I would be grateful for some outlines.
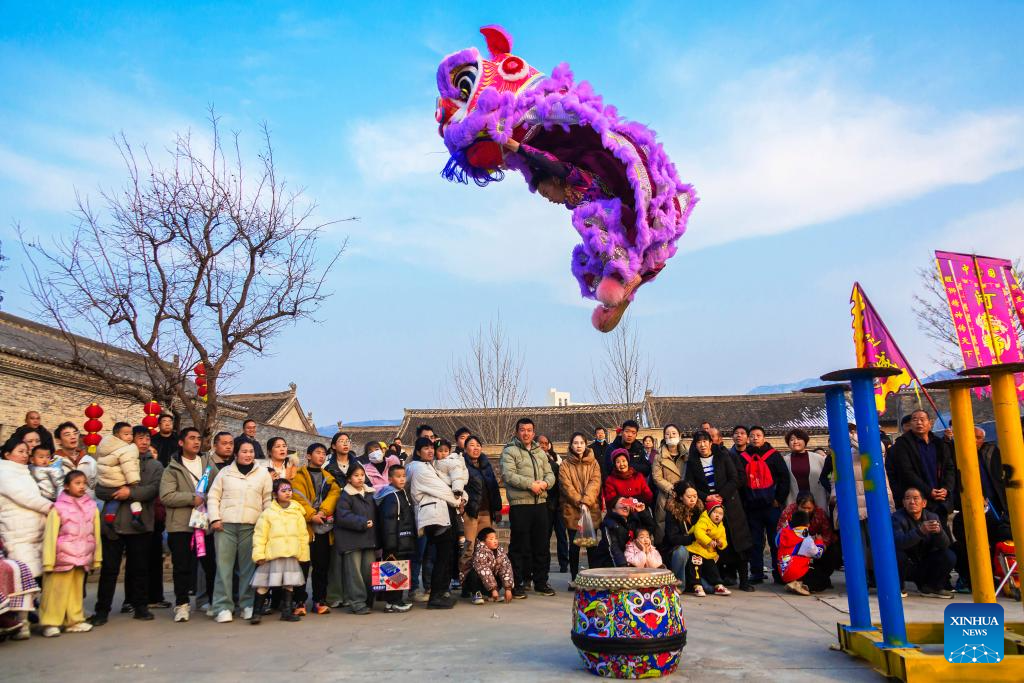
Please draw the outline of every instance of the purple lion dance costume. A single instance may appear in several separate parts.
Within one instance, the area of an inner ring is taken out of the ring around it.
[[[488,60],[472,47],[447,56],[436,72],[439,96],[436,114],[440,133],[452,157],[441,175],[453,181],[483,185],[503,179],[505,169],[521,171],[532,189],[572,210],[572,223],[583,241],[572,250],[572,270],[584,297],[601,301],[591,318],[595,327],[606,333],[615,327],[640,286],[653,279],[676,252],[676,241],[682,236],[696,199],[693,187],[680,181],[675,168],[649,127],[621,119],[613,106],[606,106],[587,82],[575,83],[567,63],[558,66],[548,78],[511,53],[512,39],[500,26],[482,27],[490,53]]]

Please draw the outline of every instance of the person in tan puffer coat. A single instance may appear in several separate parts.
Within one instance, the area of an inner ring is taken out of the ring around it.
[[[141,478],[140,469],[140,455],[137,447],[132,441],[132,428],[128,423],[120,422],[115,425],[111,435],[105,436],[97,447],[96,452],[98,483],[103,486],[110,488],[116,488],[138,484]]]
[[[561,492],[561,512],[570,541],[569,560],[571,580],[574,580],[579,570],[580,546],[574,543],[581,516],[581,509],[585,506],[589,511],[595,531],[601,520],[600,513],[601,469],[593,451],[587,446],[586,437],[581,433],[576,433],[571,436],[569,451],[559,469],[558,482]],[[592,548],[587,547],[588,559]],[[589,567],[594,565],[588,561]]]

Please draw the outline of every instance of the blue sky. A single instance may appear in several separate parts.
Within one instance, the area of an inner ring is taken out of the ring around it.
[[[445,54],[483,42],[477,27],[499,22],[513,34],[516,53],[545,73],[564,60],[624,115],[656,129],[683,177],[702,195],[676,257],[631,307],[664,394],[741,393],[756,385],[792,381],[853,363],[847,300],[853,280],[860,281],[921,373],[933,370],[932,349],[913,321],[914,268],[927,265],[934,248],[1024,257],[1024,89],[1023,4],[991,2],[980,8],[958,3],[670,3],[567,4],[519,2],[509,11],[503,5],[402,3],[189,3],[187,8],[108,3],[71,9],[64,3],[6,6],[0,33],[0,238],[11,261],[3,275],[4,310],[33,318],[35,308],[23,290],[24,257],[15,243],[14,222],[43,241],[69,230],[75,191],[94,196],[125,177],[109,138],[122,129],[132,141],[163,150],[178,130],[200,130],[210,103],[253,150],[261,120],[271,127],[279,169],[318,202],[321,219],[361,218],[332,228],[327,241],[351,246],[329,282],[335,294],[317,317],[280,335],[271,357],[248,361],[237,391],[281,390],[292,380],[319,423],[401,416],[401,409],[449,402],[449,366],[467,350],[469,334],[500,314],[525,353],[531,402],[542,403],[550,386],[586,401],[602,345],[567,267],[574,237],[567,212],[530,195],[518,177],[484,189],[448,184],[437,175],[447,157],[433,121],[436,65]]]

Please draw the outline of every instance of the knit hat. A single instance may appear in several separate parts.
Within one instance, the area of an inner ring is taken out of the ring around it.
[[[709,513],[718,507],[722,507],[722,502],[709,500],[706,503],[706,511]]]
[[[626,458],[628,463],[630,456],[630,454],[628,450],[624,448],[616,448],[611,454],[611,459],[614,466],[616,460],[621,456]]]

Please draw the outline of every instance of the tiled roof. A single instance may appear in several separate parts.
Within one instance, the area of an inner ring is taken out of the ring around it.
[[[780,435],[795,427],[803,428],[811,433],[823,433],[827,431],[827,420],[824,407],[824,398],[820,395],[796,393],[746,395],[669,397],[649,396],[647,400],[647,413],[652,425],[661,426],[671,423],[677,425],[684,435],[688,435],[699,429],[701,423],[706,420],[727,435],[735,425],[760,425],[771,435]]]
[[[518,417],[529,417],[535,422],[537,435],[546,434],[552,441],[560,442],[567,441],[574,432],[578,431],[590,436],[598,426],[609,428],[622,423],[623,415],[634,415],[637,411],[636,407],[610,404],[583,404],[585,405],[528,407],[516,408],[505,412],[510,416],[504,420],[508,425],[506,441],[512,437],[512,426]],[[404,445],[411,447],[415,439],[415,428],[422,424],[430,424],[434,429],[436,434],[450,438],[459,427],[465,426],[474,431],[485,431],[494,419],[494,412],[468,409],[407,409],[399,433]]]

